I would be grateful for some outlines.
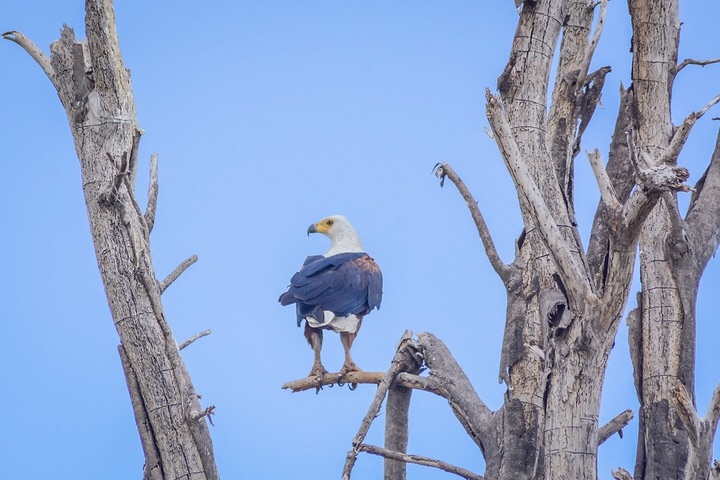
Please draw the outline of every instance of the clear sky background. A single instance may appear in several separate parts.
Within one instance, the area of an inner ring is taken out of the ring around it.
[[[444,340],[488,406],[499,408],[505,388],[496,381],[505,307],[504,288],[488,263],[466,206],[450,182],[442,190],[431,172],[436,162],[449,161],[473,190],[504,260],[512,261],[514,241],[522,228],[514,189],[493,141],[485,135],[484,87],[493,89],[506,61],[518,16],[511,1],[271,1],[116,2],[117,25],[124,62],[131,72],[142,136],[137,196],[144,205],[149,154],[160,153],[160,198],[152,244],[156,273],[161,279],[192,253],[200,258],[164,295],[164,307],[178,342],[210,327],[214,333],[182,351],[203,404],[217,407],[211,434],[222,478],[339,478],[346,453],[375,391],[369,386],[292,394],[279,388],[285,382],[307,375],[313,354],[295,323],[294,308],[282,308],[276,300],[306,256],[324,252],[328,244],[323,236],[305,236],[308,225],[329,214],[344,213],[358,229],[366,247],[383,269],[385,281],[383,308],[366,318],[353,350],[356,363],[365,370],[386,371],[404,329],[431,332]],[[116,348],[118,343],[94,257],[81,188],[79,167],[64,111],[43,71],[17,46],[0,43],[0,314],[3,340],[0,355],[3,479],[125,479],[141,477],[143,457]],[[441,398],[417,391],[412,399],[409,452],[441,459],[482,473],[482,457]],[[592,69],[611,64],[602,104],[585,136],[583,148],[607,150],[617,109],[619,85],[630,83],[630,28],[626,2],[613,0]],[[0,2],[0,31],[21,30],[47,52],[65,22],[84,38],[84,4],[79,0]],[[697,399],[702,413],[720,377],[717,345],[720,269],[713,259],[703,279],[698,317]],[[682,43],[680,57],[720,57],[717,15],[708,15],[709,2],[686,1],[681,5]],[[611,357],[602,405],[601,424],[626,408],[637,409],[624,321]],[[686,68],[675,83],[673,112],[676,123],[720,92],[720,66]],[[697,124],[680,160],[696,182],[710,158],[718,128],[718,106]],[[611,467],[634,468],[637,420],[599,448],[599,477],[609,480]],[[584,155],[577,157],[577,210],[585,243],[599,196]],[[352,478],[381,478],[382,458],[361,454]],[[338,335],[327,334],[323,353],[326,367],[336,371],[343,363]],[[409,466],[413,480],[456,478],[438,470]],[[374,423],[367,441],[382,445],[383,417]]]

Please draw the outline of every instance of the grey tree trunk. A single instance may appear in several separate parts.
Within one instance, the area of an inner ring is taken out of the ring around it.
[[[138,127],[129,73],[124,67],[116,34],[114,13],[111,0],[86,0],[86,41],[77,40],[72,29],[64,26],[60,39],[52,44],[50,59],[20,32],[8,32],[3,36],[21,45],[41,66],[53,84],[66,111],[82,172],[82,182],[90,226],[99,267],[112,317],[121,341],[119,349],[146,460],[143,479],[219,479],[214,459],[211,439],[204,417],[212,410],[202,408],[163,312],[161,297],[162,286],[157,280],[152,266],[149,237],[154,219],[154,190],[147,214],[141,211],[134,194],[137,151],[141,131]]]
[[[720,414],[720,386],[716,390],[707,413],[702,419],[693,406],[695,303],[701,274],[720,243],[720,140],[706,172],[695,187],[689,211],[683,220],[677,210],[676,192],[692,190],[684,183],[690,172],[677,165],[677,158],[696,121],[719,100],[720,95],[677,127],[671,123],[670,106],[673,78],[683,67],[691,63],[710,64],[720,60],[677,62],[679,25],[678,1],[628,0],[634,29],[632,86],[620,89],[620,106],[606,165],[597,150],[587,153],[601,194],[587,250],[582,244],[575,220],[573,197],[574,159],[581,150],[581,139],[600,99],[609,66],[590,70],[594,51],[603,29],[607,1],[577,0],[515,1],[521,8],[508,62],[498,81],[498,96],[488,91],[486,112],[496,143],[515,184],[525,228],[517,242],[514,262],[505,265],[498,255],[477,203],[451,166],[439,163],[435,173],[455,184],[466,201],[491,264],[507,289],[507,310],[499,377],[508,387],[502,408],[492,413],[467,382],[447,350],[438,348],[439,339],[422,334],[416,345],[431,373],[427,380],[399,377],[404,384],[444,396],[486,459],[485,479],[597,479],[597,446],[630,421],[633,412],[625,411],[606,425],[597,425],[607,363],[629,294],[638,242],[642,242],[641,267],[642,288],[638,308],[629,315],[631,353],[641,407],[636,479],[717,479],[718,467],[712,467],[712,445]],[[615,478],[632,479],[630,473],[619,468]],[[553,84],[549,76],[555,59],[558,68]]]

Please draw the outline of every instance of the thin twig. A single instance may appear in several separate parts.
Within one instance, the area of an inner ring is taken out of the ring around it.
[[[349,480],[354,465],[358,455],[360,446],[363,442],[369,430],[372,421],[376,418],[386,394],[394,379],[401,370],[405,368],[406,350],[411,341],[412,333],[407,330],[402,337],[396,353],[387,372],[378,386],[376,393],[367,413],[361,423],[358,431],[352,442],[352,448],[348,451],[342,473],[342,480]]]
[[[203,417],[207,417],[210,424],[214,426],[212,419],[212,415],[214,415],[215,405],[207,406],[203,411],[196,411],[190,412],[190,416],[192,420],[197,421],[203,418]]]
[[[598,19],[593,37],[587,48],[580,70],[576,84],[576,89],[575,94],[577,96],[586,84],[586,79],[593,56],[600,39],[604,26],[608,1],[609,0],[600,0],[600,10],[598,15]]]
[[[19,45],[39,64],[51,82],[53,82],[54,70],[49,59],[39,47],[31,40],[22,33],[15,31],[10,31],[2,34],[2,37]]]
[[[717,63],[720,63],[720,58],[711,59],[707,60],[699,60],[688,58],[684,60],[673,69],[673,74],[677,75],[681,70],[689,65],[693,65],[704,66]]]
[[[617,433],[618,433],[622,439],[622,429],[631,421],[634,416],[633,410],[627,409],[598,429],[598,445],[604,443],[608,438]]]
[[[162,281],[159,286],[161,294],[183,273],[183,272],[198,260],[197,255],[193,255],[185,260]]]
[[[150,175],[148,189],[148,195],[146,211],[144,215],[148,230],[148,234],[151,233],[153,228],[156,214],[158,195],[159,186],[158,181],[158,153],[153,153],[150,158]]]
[[[434,172],[437,177],[441,179],[441,187],[445,178],[449,178],[457,188],[460,193],[467,204],[490,263],[505,284],[510,280],[512,271],[511,267],[502,261],[497,251],[493,240],[483,216],[479,209],[477,202],[474,198],[465,184],[450,165],[446,163],[438,163],[435,167]]]
[[[469,480],[484,480],[483,476],[474,473],[466,469],[449,464],[440,460],[430,458],[418,455],[404,454],[373,445],[361,444],[359,448],[360,451],[390,459],[426,466],[437,468],[446,472],[454,474]]]
[[[211,329],[207,329],[194,335],[183,342],[178,346],[178,350],[182,350],[197,340],[203,337],[210,335],[213,331]]]
[[[606,170],[603,164],[600,153],[597,148],[590,152],[586,152],[589,161],[596,178],[602,198],[607,207],[613,210],[618,211],[622,209],[622,205],[619,201]]]

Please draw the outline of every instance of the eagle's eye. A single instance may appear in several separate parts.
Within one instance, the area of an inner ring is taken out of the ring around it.
[[[331,219],[330,219],[326,221],[326,225],[331,226],[333,225],[334,221]]]

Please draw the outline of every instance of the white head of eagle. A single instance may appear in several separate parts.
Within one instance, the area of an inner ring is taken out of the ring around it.
[[[380,307],[382,295],[382,274],[377,264],[365,251],[356,230],[345,217],[333,214],[308,227],[307,233],[322,233],[331,240],[330,248],[323,254],[308,257],[299,271],[293,275],[289,289],[279,297],[281,305],[296,304],[298,327],[305,320],[305,336],[314,352],[314,363],[309,376],[320,377],[327,373],[321,362],[322,330],[329,329],[339,333],[345,353],[345,361],[339,375],[359,370],[351,358],[350,349],[361,325],[363,317],[372,310]]]

